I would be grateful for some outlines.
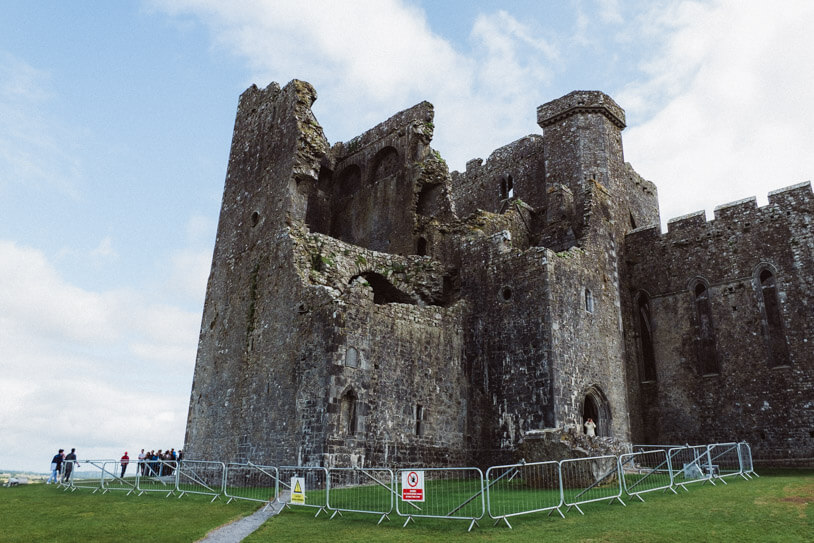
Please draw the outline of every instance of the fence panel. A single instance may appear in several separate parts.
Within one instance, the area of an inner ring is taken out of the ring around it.
[[[323,511],[327,514],[328,501],[328,471],[325,467],[305,466],[280,466],[279,470],[280,500],[286,503],[287,507],[295,506],[317,508],[315,518]]]
[[[564,517],[560,508],[562,504],[562,487],[560,479],[559,463],[555,460],[546,462],[524,463],[490,467],[486,473],[486,497],[489,516],[494,519],[496,524],[502,520],[511,528],[508,517],[539,512],[549,511],[549,516],[554,510]]]
[[[659,490],[665,491],[669,489],[675,493],[667,450],[648,450],[640,452],[620,455],[619,464],[621,468],[623,489],[627,495],[634,496],[643,501],[641,494]]]
[[[328,496],[327,500],[328,508],[333,511],[332,518],[343,511],[378,515],[380,524],[393,511],[395,500],[394,475],[392,470],[384,468],[329,468],[328,473]]]
[[[177,463],[174,461],[152,460],[146,460],[138,465],[136,481],[136,489],[139,496],[145,493],[165,493],[167,498],[175,493],[177,486]]]
[[[397,471],[396,484],[398,495],[396,502],[396,511],[399,516],[407,517],[404,526],[417,517],[448,519],[470,520],[469,531],[485,513],[485,500],[483,482],[483,474],[480,469],[472,467],[460,468],[423,468],[401,469]]]
[[[64,490],[74,491],[80,488],[89,489],[95,492],[102,489],[102,479],[105,460],[89,460],[77,461],[72,460],[63,462],[63,470],[60,475],[59,484]]]
[[[163,468],[171,470],[171,476],[174,472],[176,479],[176,490],[180,493],[178,497],[182,497],[187,494],[213,495],[212,502],[224,493],[225,477],[225,464],[221,462],[186,460],[180,462],[170,461],[163,463]]]
[[[739,448],[738,448],[742,470],[742,477],[749,479],[753,477],[759,477],[757,473],[754,470],[751,448],[747,442],[741,442],[738,444]]]
[[[277,499],[279,487],[277,467],[257,465],[250,462],[245,464],[235,463],[226,464],[224,495],[229,498],[227,504],[236,499],[270,503]]]
[[[621,499],[622,485],[619,475],[619,462],[617,456],[608,455],[596,457],[571,459],[560,461],[560,473],[563,492],[563,504],[567,506],[566,513],[573,507],[582,514],[585,514],[578,505],[587,503],[607,500],[611,503],[616,500],[625,505]]]
[[[121,469],[121,465],[119,461],[107,461],[102,464],[101,485],[104,493],[111,491],[126,491],[128,494],[137,490],[136,474],[134,474],[129,477],[122,477]]]
[[[668,451],[671,469],[671,473],[674,485],[679,486],[687,492],[687,485],[694,483],[704,483],[708,481],[714,485],[712,478],[712,470],[708,467],[712,464],[709,460],[708,449],[706,445],[691,446],[687,445],[681,447],[673,448]]]
[[[709,464],[708,468],[711,472],[713,477],[715,477],[726,485],[726,477],[738,476],[742,473],[741,462],[737,443],[717,443],[708,445]]]

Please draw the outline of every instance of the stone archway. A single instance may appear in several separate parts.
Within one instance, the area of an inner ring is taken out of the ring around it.
[[[612,419],[609,404],[603,392],[599,387],[594,385],[588,388],[584,394],[581,409],[582,420],[581,421],[583,433],[585,430],[584,423],[590,418],[596,423],[596,427],[595,431],[597,436],[611,436]]]

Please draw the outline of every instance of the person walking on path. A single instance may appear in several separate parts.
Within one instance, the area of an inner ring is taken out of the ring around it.
[[[130,460],[127,452],[126,450],[123,456],[122,456],[120,460],[121,468],[121,478],[124,478],[126,470]]]
[[[59,449],[58,453],[53,457],[51,463],[50,467],[51,471],[51,475],[45,484],[49,484],[53,481],[56,485],[59,481],[59,476],[64,459],[63,457],[64,449]]]

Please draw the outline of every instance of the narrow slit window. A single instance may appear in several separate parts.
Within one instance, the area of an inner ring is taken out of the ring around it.
[[[415,411],[415,434],[418,436],[423,436],[424,432],[425,410],[423,405],[417,403]]]
[[[697,345],[698,367],[699,373],[703,375],[715,374],[719,373],[719,367],[709,294],[709,291],[704,283],[698,282],[694,288],[696,316],[697,322],[697,333],[696,337]]]

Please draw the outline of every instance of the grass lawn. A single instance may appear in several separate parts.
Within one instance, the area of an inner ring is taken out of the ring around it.
[[[228,504],[222,499],[210,504],[211,496],[187,495],[180,499],[173,497],[165,498],[163,494],[128,495],[124,492],[93,493],[89,490],[64,491],[54,485],[30,484],[20,487],[0,488],[0,542],[145,542],[190,542],[202,538],[212,529],[253,512],[259,504],[245,501]]]
[[[441,541],[448,543],[459,541],[591,541],[656,542],[660,541],[785,542],[814,542],[814,517],[811,504],[814,499],[814,470],[761,470],[761,478],[748,481],[737,478],[729,479],[729,485],[689,485],[689,493],[679,489],[678,495],[655,492],[644,495],[646,504],[626,497],[627,508],[619,504],[595,503],[582,506],[586,516],[572,510],[564,518],[535,514],[511,517],[512,531],[503,524],[494,527],[487,517],[467,534],[468,521],[418,518],[403,529],[404,519],[394,514],[377,527],[378,516],[346,514],[330,521],[324,513],[314,519],[315,509],[295,507],[270,520],[246,540],[254,543],[270,541],[392,542]],[[250,513],[259,506],[254,502],[235,501],[227,505],[223,498],[211,504],[207,496],[187,495],[180,499],[156,494],[127,496],[124,492],[96,493],[81,489],[72,493],[40,483],[14,488],[0,488],[0,542],[77,541],[110,542],[159,541],[197,541],[213,528]]]
[[[253,543],[293,540],[299,541],[364,542],[384,541],[391,542],[442,541],[446,543],[461,541],[503,541],[664,542],[687,541],[754,542],[814,542],[814,470],[763,470],[760,478],[749,481],[738,478],[728,478],[729,485],[691,484],[688,492],[679,489],[679,494],[652,492],[644,495],[645,503],[625,497],[626,506],[602,502],[583,505],[585,517],[573,510],[564,518],[537,514],[511,517],[512,531],[503,524],[495,526],[489,518],[481,519],[480,526],[467,533],[468,522],[420,518],[403,529],[404,519],[394,515],[377,527],[378,517],[347,514],[342,518],[330,520],[322,514],[315,519],[313,509],[294,508],[269,521],[245,541]]]

